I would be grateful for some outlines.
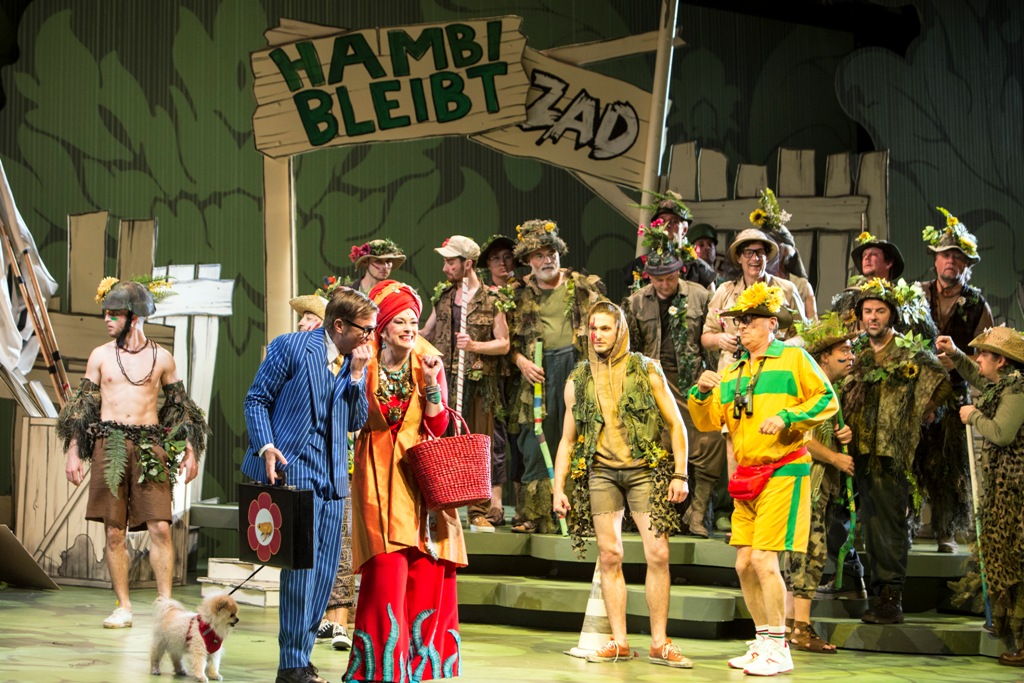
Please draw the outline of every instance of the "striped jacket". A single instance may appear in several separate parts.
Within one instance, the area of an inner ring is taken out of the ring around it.
[[[694,424],[700,431],[718,431],[724,423],[729,429],[739,466],[758,465],[772,462],[799,448],[809,440],[813,428],[838,412],[838,403],[832,386],[813,359],[801,348],[786,345],[774,339],[763,355],[764,364],[753,395],[753,415],[748,416],[742,409],[739,418],[734,417],[733,406],[737,395],[744,396],[752,375],[761,364],[761,357],[751,360],[748,354],[725,368],[720,385],[708,393],[701,393],[696,385],[690,389],[688,403]],[[787,427],[775,435],[764,435],[759,432],[761,422],[772,416],[780,416]],[[810,462],[810,457],[806,456],[796,462]]]
[[[327,500],[349,496],[347,432],[359,430],[366,421],[368,410],[365,374],[357,383],[350,380],[350,358],[346,358],[337,377],[333,376],[327,365],[325,330],[285,334],[272,341],[244,401],[244,411],[250,446],[242,464],[242,472],[256,481],[266,483],[265,465],[259,451],[270,442],[283,453],[288,462],[285,468],[288,485],[313,489],[316,495]]]

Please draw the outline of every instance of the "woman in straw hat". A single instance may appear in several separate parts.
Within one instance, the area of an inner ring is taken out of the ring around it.
[[[461,523],[455,510],[429,511],[406,460],[407,450],[421,441],[426,425],[433,434],[443,434],[448,424],[446,384],[439,352],[417,333],[422,304],[418,294],[406,284],[387,279],[375,285],[368,296],[379,307],[374,355],[367,367],[368,419],[356,442],[352,483],[353,519],[353,558],[356,571],[362,574],[351,655],[344,681],[414,681],[458,676],[460,671],[456,578],[456,569],[468,563]]]
[[[981,531],[979,541],[988,587],[994,633],[1004,640],[1008,650],[999,657],[1000,664],[1024,667],[1024,554],[1024,429],[1024,335],[1010,328],[996,327],[984,331],[969,343],[979,351],[973,360],[957,348],[949,336],[938,336],[936,348],[950,357],[961,375],[982,392],[976,404],[960,407],[960,419],[983,437],[983,455],[981,459],[985,485],[976,512],[979,516]],[[977,599],[980,575],[975,569],[954,585],[961,603]],[[979,559],[976,548],[972,558],[977,563]]]

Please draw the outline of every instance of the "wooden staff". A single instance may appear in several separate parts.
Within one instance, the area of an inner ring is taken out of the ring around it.
[[[856,529],[856,506],[853,488],[853,477],[845,474],[845,489],[847,497],[847,504],[850,516],[850,525],[847,538],[839,550],[836,562],[835,585],[837,589],[842,589],[843,567],[846,556],[853,547]],[[837,421],[841,429],[845,426],[840,405],[837,412]],[[839,443],[841,451],[844,455],[849,455],[847,445]]]
[[[69,399],[71,391],[68,377],[52,326],[50,322],[46,307],[43,303],[44,298],[32,262],[29,250],[24,248],[22,254],[29,277],[28,277],[39,309],[40,319],[43,326],[43,333],[50,348],[52,357],[57,370],[58,379],[63,389],[65,399]]]
[[[974,447],[973,430],[969,423],[965,425],[968,451],[971,491],[976,538],[976,547],[979,563],[979,568],[986,624],[987,629],[992,627],[992,618],[991,605],[986,573],[982,550],[982,530],[980,516],[978,475],[977,477]],[[970,404],[970,394],[966,404]]]
[[[65,406],[68,399],[64,392],[60,382],[54,359],[45,336],[41,332],[42,328],[38,313],[31,298],[30,298],[9,238],[5,229],[0,231],[5,249],[8,256],[9,264],[21,295],[30,315],[49,375],[52,382],[61,407]]]
[[[465,370],[465,349],[459,349],[458,355],[456,397],[455,409],[460,415],[462,412],[463,390]],[[462,278],[461,290],[462,298],[461,305],[460,326],[459,328],[460,334],[466,334],[468,313],[468,294],[469,290],[468,279],[468,275]]]

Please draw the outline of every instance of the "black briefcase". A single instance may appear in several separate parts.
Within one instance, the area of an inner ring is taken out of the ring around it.
[[[309,569],[313,567],[314,504],[312,490],[281,486],[270,486],[252,483],[238,485],[239,535],[239,556],[241,560],[286,569]]]

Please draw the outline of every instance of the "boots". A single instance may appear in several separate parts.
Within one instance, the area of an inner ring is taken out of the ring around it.
[[[705,524],[706,515],[709,502],[713,493],[715,482],[700,478],[696,478],[694,490],[690,498],[690,505],[687,515],[687,523],[690,535],[705,538],[709,538],[709,532]]]
[[[902,597],[902,591],[885,586],[870,608],[863,613],[861,620],[868,623],[885,625],[903,623],[904,617],[901,601]]]

